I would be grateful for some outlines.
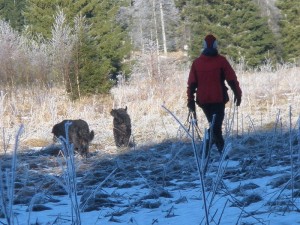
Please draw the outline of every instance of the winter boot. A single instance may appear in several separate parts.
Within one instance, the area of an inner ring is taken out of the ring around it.
[[[222,139],[216,139],[215,143],[217,148],[220,155],[222,155],[224,146],[224,140]]]
[[[222,156],[224,151],[223,152],[224,148],[224,141],[222,142],[217,142],[216,144],[218,151],[220,155],[221,156]],[[227,154],[225,157],[225,160],[228,160],[229,158],[229,157]]]

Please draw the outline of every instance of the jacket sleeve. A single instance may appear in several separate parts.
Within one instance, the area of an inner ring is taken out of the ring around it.
[[[195,100],[195,96],[194,95],[196,91],[197,87],[197,76],[195,68],[195,63],[193,63],[191,67],[191,68],[188,79],[187,86],[188,84],[187,89],[187,94],[188,102]]]
[[[237,79],[236,73],[235,72],[227,60],[225,58],[223,65],[224,72],[225,76],[225,79],[232,90],[235,96],[241,98],[242,94],[242,91],[239,85],[239,83]]]

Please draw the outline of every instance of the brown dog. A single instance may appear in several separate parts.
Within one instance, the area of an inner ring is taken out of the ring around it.
[[[113,117],[113,127],[114,125],[113,131],[115,143],[117,147],[128,147],[130,143],[129,142],[131,134],[131,121],[130,117],[127,112],[127,107],[123,108],[115,109],[112,109],[110,113]]]
[[[53,139],[55,140],[61,136],[61,137],[66,138],[65,124],[68,122],[72,123],[69,127],[68,133],[69,143],[73,143],[75,152],[76,151],[80,153],[79,154],[83,156],[83,155],[87,156],[90,142],[93,140],[94,136],[94,131],[89,131],[89,127],[86,121],[80,119],[76,120],[64,120],[61,122],[53,126],[52,131],[54,135]]]

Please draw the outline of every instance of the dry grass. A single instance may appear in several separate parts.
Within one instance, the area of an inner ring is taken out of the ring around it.
[[[22,136],[21,146],[24,149],[53,143],[51,129],[54,124],[64,119],[76,119],[80,118],[86,120],[95,132],[95,138],[92,143],[92,151],[96,149],[106,152],[111,152],[115,150],[112,127],[112,118],[109,113],[112,108],[127,107],[132,123],[133,136],[136,144],[140,145],[153,143],[178,137],[179,126],[173,119],[160,105],[164,105],[168,108],[185,124],[188,113],[186,106],[186,83],[189,70],[189,64],[178,64],[178,56],[160,59],[160,74],[149,73],[149,68],[154,65],[148,65],[147,59],[142,58],[135,69],[130,81],[125,82],[121,77],[118,85],[111,92],[111,96],[91,96],[75,102],[70,101],[62,89],[58,88],[46,89],[35,87],[29,89],[21,88],[10,89],[9,91],[2,91],[0,97],[0,127],[5,138],[0,138],[7,145],[12,144],[15,134],[21,123],[25,125],[25,131]],[[292,109],[292,122],[295,124],[299,116],[300,108],[300,68],[294,67],[281,66],[274,71],[264,67],[261,71],[250,73],[236,70],[243,93],[243,98],[239,113],[239,130],[247,131],[253,129],[253,125],[257,129],[267,129],[274,128],[277,116],[282,124],[288,124],[290,105]],[[207,125],[204,115],[198,109],[198,116],[200,129],[204,129]],[[226,110],[229,119],[232,110],[232,104],[228,102]]]
[[[298,118],[300,106],[300,86],[297,84],[300,80],[300,68],[295,67],[289,68],[283,66],[274,71],[264,71],[253,73],[244,73],[238,74],[243,91],[243,102],[242,107],[239,108],[244,115],[249,115],[257,120],[261,118],[263,119],[262,123],[267,124],[273,121],[274,122],[279,111],[283,120],[288,119],[289,106],[293,107],[292,108],[294,118]]]

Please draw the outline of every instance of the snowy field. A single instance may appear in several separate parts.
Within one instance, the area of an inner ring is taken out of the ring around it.
[[[57,154],[54,146],[42,149],[23,152],[17,156],[18,165],[16,170],[15,199],[12,208],[14,224],[24,225],[35,224],[79,224],[90,225],[123,224],[146,225],[197,225],[206,223],[227,225],[240,224],[296,225],[300,223],[299,211],[300,183],[299,169],[300,161],[300,144],[297,132],[289,133],[260,132],[246,135],[242,137],[232,137],[227,140],[230,158],[222,161],[215,148],[212,149],[211,160],[206,175],[202,184],[197,168],[192,145],[190,140],[171,140],[159,144],[147,146],[139,146],[133,149],[116,151],[108,154],[100,150],[94,151],[86,160],[76,155],[75,160],[76,177],[67,176],[69,170],[63,157]],[[11,155],[1,155],[1,163],[2,171],[10,171],[11,165]],[[0,224],[9,224],[1,214]],[[71,185],[75,185],[77,191],[72,190]],[[6,196],[6,187],[2,193]],[[2,187],[10,186],[2,183]],[[6,204],[2,202],[1,207]]]

